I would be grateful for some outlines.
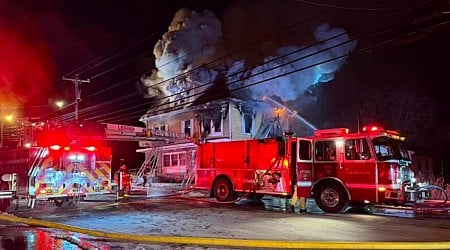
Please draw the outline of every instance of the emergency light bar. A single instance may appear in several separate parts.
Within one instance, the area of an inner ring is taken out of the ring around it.
[[[332,128],[330,129],[323,129],[315,130],[314,133],[315,136],[328,136],[339,135],[343,135],[348,134],[349,130],[348,128]]]
[[[385,131],[382,127],[374,125],[370,125],[368,126],[364,126],[362,129],[363,132],[380,132]]]
[[[362,132],[383,132],[388,136],[392,137],[392,138],[404,141],[406,137],[402,137],[398,131],[392,130],[386,130],[383,128],[379,126],[373,125],[369,125],[371,126],[365,126],[362,128]]]

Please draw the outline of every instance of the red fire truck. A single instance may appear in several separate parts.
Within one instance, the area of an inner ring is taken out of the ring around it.
[[[411,163],[409,153],[402,145],[404,138],[394,131],[385,130],[377,126],[363,127],[361,132],[351,133],[345,128],[324,129],[316,130],[313,136],[300,138],[288,136],[279,139],[249,140],[200,144],[197,153],[196,181],[195,188],[209,190],[212,197],[223,202],[235,200],[241,194],[252,193],[260,196],[269,195],[284,197],[314,198],[317,204],[323,211],[333,213],[344,211],[350,201],[369,204],[398,203],[404,202],[412,197],[406,192],[415,184],[414,175],[410,168]]]
[[[35,142],[36,146],[31,146],[0,150],[0,210],[4,212],[13,200],[28,199],[28,207],[34,207],[35,200],[53,200],[57,206],[61,206],[63,202],[76,200],[88,195],[110,193],[111,189],[111,149],[104,144],[104,140],[98,131],[91,131],[81,126],[65,126],[61,128],[49,128],[34,132],[37,138]]]

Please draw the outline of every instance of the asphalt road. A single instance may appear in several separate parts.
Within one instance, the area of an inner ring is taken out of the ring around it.
[[[414,217],[404,212],[386,215],[376,215],[350,211],[344,214],[300,213],[286,209],[267,206],[267,202],[244,199],[238,203],[222,204],[199,193],[193,193],[181,195],[166,195],[160,193],[149,198],[144,195],[133,196],[129,199],[116,202],[110,197],[102,197],[98,199],[57,207],[48,202],[40,202],[34,210],[22,208],[12,213],[22,218],[32,218],[85,229],[81,234],[68,234],[41,228],[32,228],[48,233],[49,237],[55,239],[56,249],[67,249],[58,247],[74,238],[74,244],[80,249],[225,249],[245,246],[246,242],[242,244],[213,246],[216,239],[243,240],[256,240],[260,246],[266,242],[268,247],[279,242],[309,242],[316,243],[339,242],[361,244],[365,242],[393,243],[412,242],[416,245],[407,248],[450,248],[450,222],[445,218]],[[17,240],[14,235],[24,237],[24,241],[29,244],[30,235],[40,235],[34,232],[22,235],[10,228],[17,228],[17,224],[6,224],[0,228],[0,236],[9,232],[8,241]],[[139,241],[147,236],[173,237],[173,244],[151,244]],[[91,232],[103,232],[126,236],[119,240],[113,238],[89,236]],[[196,244],[198,241],[180,243],[176,237],[207,238],[206,244]],[[5,237],[1,236],[0,242],[6,243]],[[439,245],[425,245],[437,241]],[[82,247],[82,242],[86,245],[91,247]]]

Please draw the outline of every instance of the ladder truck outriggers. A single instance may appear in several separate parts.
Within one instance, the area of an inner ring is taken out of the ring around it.
[[[27,199],[28,207],[33,208],[36,200],[53,200],[56,206],[60,206],[65,202],[75,202],[89,195],[111,193],[111,149],[105,144],[104,131],[80,124],[70,124],[70,125],[54,128],[47,127],[39,129],[35,128],[35,135],[34,146],[26,145],[18,148],[0,149],[0,211],[4,211],[11,205],[11,201],[16,201],[18,205],[20,199]]]
[[[195,188],[209,190],[212,197],[222,202],[229,202],[237,199],[240,195],[251,194],[258,196],[269,195],[290,198],[296,197],[304,201],[308,198],[313,198],[318,206],[325,212],[332,213],[344,212],[350,202],[357,202],[361,204],[399,204],[417,199],[412,193],[415,183],[414,175],[411,169],[411,162],[409,152],[403,147],[404,137],[395,131],[385,130],[378,126],[366,126],[360,132],[352,133],[346,128],[320,129],[315,131],[313,136],[303,137],[295,137],[290,133],[285,133],[284,137],[268,139],[257,139],[227,142],[207,143],[199,145],[197,153]]]

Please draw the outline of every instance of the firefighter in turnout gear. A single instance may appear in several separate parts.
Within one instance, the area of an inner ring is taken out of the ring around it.
[[[114,178],[116,183],[117,183],[119,188],[118,193],[119,191],[119,196],[126,198],[128,198],[130,194],[131,188],[131,180],[130,175],[127,171],[127,168],[124,159],[121,159],[121,161],[119,169],[115,174]]]

